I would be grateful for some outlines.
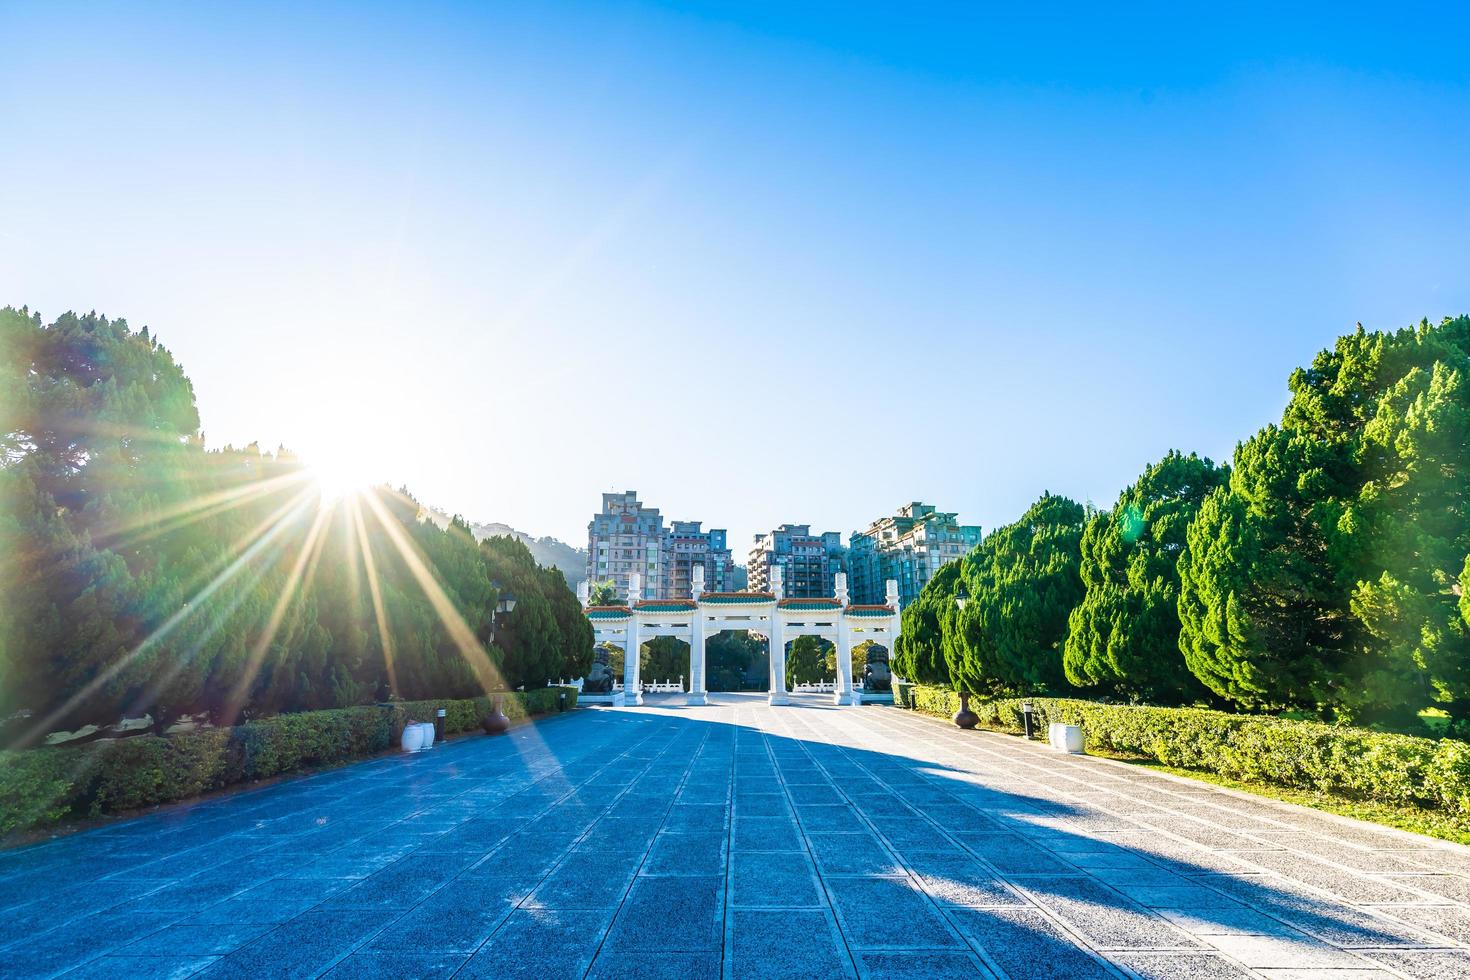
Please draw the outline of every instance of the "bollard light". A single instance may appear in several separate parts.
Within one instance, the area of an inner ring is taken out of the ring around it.
[[[441,743],[445,737],[446,715],[446,708],[439,708],[436,713],[436,717],[434,725],[435,729],[435,738],[436,744]]]
[[[1032,703],[1028,700],[1024,700],[1021,707],[1023,715],[1023,719],[1025,738],[1029,740],[1033,738]]]

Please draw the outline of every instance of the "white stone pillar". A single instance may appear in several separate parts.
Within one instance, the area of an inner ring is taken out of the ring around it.
[[[899,594],[896,580],[889,579],[886,583],[886,602],[893,608],[894,612],[890,620],[887,639],[888,643],[889,663],[890,673],[892,673],[896,642],[901,632],[901,611],[899,603]]]
[[[835,597],[842,608],[837,617],[836,664],[836,679],[834,695],[834,703],[841,705],[849,702],[860,703],[854,696],[852,677],[851,639],[845,610],[848,603],[848,594],[846,574],[839,571],[834,577]]]
[[[770,653],[770,681],[768,697],[768,703],[772,705],[784,705],[789,703],[785,680],[785,642],[784,631],[778,608],[772,607],[768,638]]]
[[[690,669],[690,687],[686,700],[688,705],[704,705],[709,703],[705,683],[705,641],[703,624],[697,610],[691,626],[690,649],[691,664]]]
[[[894,611],[890,621],[888,641],[889,667],[891,678],[893,675],[894,657],[896,653],[896,642],[901,633],[901,611],[899,593],[897,581],[893,579],[887,579],[885,585],[885,592],[886,602]]]
[[[837,664],[834,703],[840,705],[851,703],[859,703],[853,698],[854,692],[852,686],[852,664],[850,632],[845,612],[840,616],[837,628],[836,655]]]
[[[637,573],[632,573],[629,578],[628,604],[632,612],[627,626],[625,650],[625,705],[643,705],[641,686],[641,628],[636,606],[641,599],[641,576]]]
[[[708,704],[705,676],[706,668],[705,629],[701,610],[698,603],[704,589],[705,577],[705,567],[701,564],[693,566],[691,581],[691,596],[696,604],[691,616],[690,643],[690,686],[686,702],[691,705],[701,705]]]

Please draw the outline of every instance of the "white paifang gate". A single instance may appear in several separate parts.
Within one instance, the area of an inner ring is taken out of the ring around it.
[[[837,573],[833,597],[785,598],[781,567],[771,568],[771,591],[704,592],[704,567],[695,564],[689,599],[643,600],[639,575],[631,575],[628,602],[624,605],[589,607],[586,588],[578,590],[597,643],[610,643],[624,648],[626,704],[643,704],[638,654],[643,641],[660,636],[673,636],[687,642],[690,656],[688,705],[708,705],[705,654],[707,638],[726,630],[744,630],[767,637],[770,647],[770,705],[790,703],[785,683],[785,644],[807,634],[832,641],[837,651],[837,677],[833,700],[838,705],[861,704],[861,695],[853,686],[851,650],[855,644],[872,641],[893,652],[901,624],[896,580],[887,580],[884,605],[850,605],[845,573]]]

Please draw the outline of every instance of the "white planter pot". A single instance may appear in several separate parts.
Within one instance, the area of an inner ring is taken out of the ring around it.
[[[1056,723],[1050,723],[1049,728],[1049,740],[1051,745],[1055,750],[1071,754],[1081,754],[1084,750],[1084,738],[1083,729],[1079,726]]]
[[[433,723],[424,722],[418,725],[421,731],[421,739],[420,750],[432,748],[435,738],[435,729]]]
[[[407,752],[415,752],[423,747],[421,726],[417,724],[410,724],[405,726],[400,740],[401,748]]]

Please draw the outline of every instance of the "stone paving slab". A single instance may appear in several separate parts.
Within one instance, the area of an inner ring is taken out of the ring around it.
[[[952,726],[888,707],[836,708],[815,697],[773,709],[760,696],[718,695],[704,708],[655,697],[644,708],[580,710],[498,738],[468,737],[413,756],[394,756],[115,824],[0,855],[0,975],[8,977],[594,977],[603,978],[930,977],[1344,980],[1470,978],[1470,850],[1086,757],[1059,756],[1041,744]]]

